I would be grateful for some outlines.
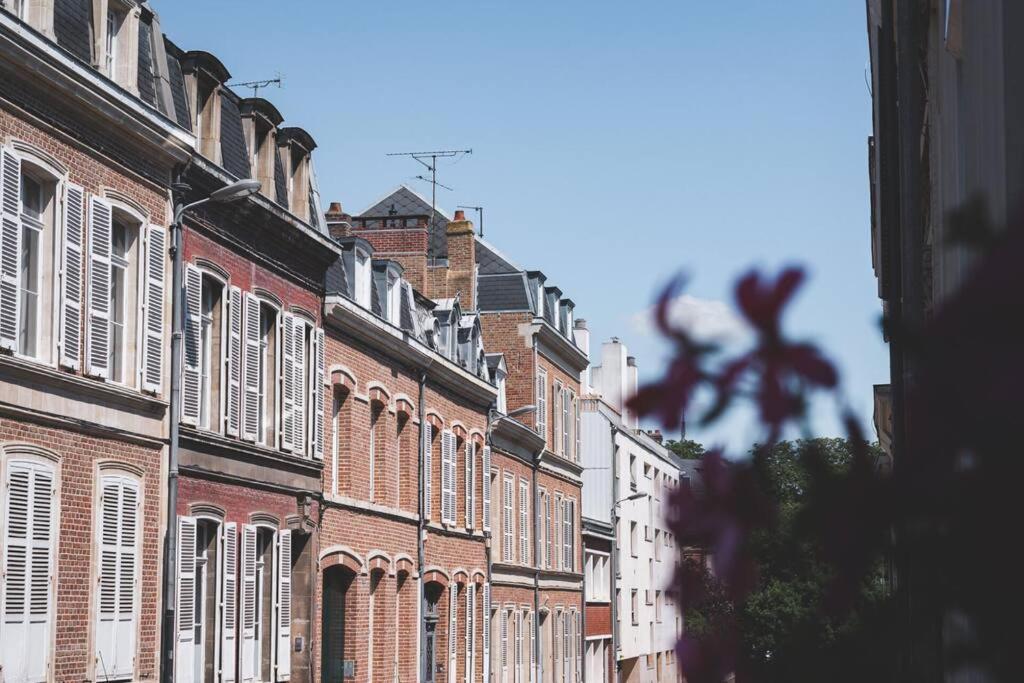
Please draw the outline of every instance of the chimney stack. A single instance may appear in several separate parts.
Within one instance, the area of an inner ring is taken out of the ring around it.
[[[352,236],[352,229],[349,220],[351,217],[343,211],[341,202],[331,202],[325,216],[330,236],[334,239]]]
[[[589,330],[585,319],[580,318],[575,320],[574,325],[574,336],[577,346],[587,357],[589,362],[590,344],[590,337]],[[590,365],[588,361],[588,366],[581,373],[581,393],[585,395],[590,393],[591,380]]]
[[[626,360],[625,376],[626,388],[626,398],[627,400],[635,396],[638,390],[638,371],[636,363],[636,358],[633,356],[628,356]],[[639,422],[638,417],[633,411],[625,410],[624,415],[624,420],[628,426],[635,429],[639,428]]]
[[[460,292],[462,309],[467,311],[476,310],[476,281],[475,236],[472,222],[465,219],[464,210],[457,210],[452,221],[448,223],[446,231],[448,246],[448,262],[446,296],[451,297]]]

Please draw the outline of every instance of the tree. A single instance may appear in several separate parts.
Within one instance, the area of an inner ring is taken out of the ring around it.
[[[705,448],[701,443],[683,438],[681,441],[673,440],[669,440],[665,442],[665,446],[674,453],[681,458],[691,460],[700,459],[705,454]]]

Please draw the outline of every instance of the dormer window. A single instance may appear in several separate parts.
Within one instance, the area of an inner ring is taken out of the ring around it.
[[[396,272],[390,271],[387,274],[387,288],[386,299],[387,307],[386,316],[389,322],[396,326],[400,324],[401,281]]]
[[[506,381],[505,373],[500,370],[496,370],[494,379],[495,385],[498,391],[497,402],[497,411],[503,414],[507,413],[506,386]]]
[[[28,0],[13,0],[10,12],[23,21],[27,21],[27,10]]]
[[[135,2],[128,0],[100,0],[94,4],[94,16],[93,27],[94,37],[93,50],[95,67],[105,75],[122,87],[134,94],[138,94],[138,23],[139,11]],[[28,6],[28,21],[33,14],[39,15],[44,3],[39,3],[39,7],[29,0],[23,0],[22,4]]]
[[[277,201],[275,167],[277,160],[277,128],[283,120],[281,115],[271,103],[261,98],[249,98],[241,100],[239,109],[242,116],[244,130],[250,157],[251,177],[261,182],[261,193],[273,200]]]
[[[216,95],[217,84],[212,80],[200,74],[196,80],[195,130],[199,139],[199,152],[212,161],[217,162],[219,121],[219,99]]]
[[[292,127],[279,129],[278,138],[285,175],[285,185],[288,197],[288,207],[291,212],[304,221],[311,222],[313,218],[311,184],[312,173],[311,168],[311,154],[316,145],[310,135],[301,128]]]
[[[355,256],[354,281],[354,297],[357,304],[366,308],[370,308],[371,302],[371,260],[369,254],[361,249],[357,249]]]
[[[538,282],[536,287],[537,317],[544,317],[544,288],[542,282]]]

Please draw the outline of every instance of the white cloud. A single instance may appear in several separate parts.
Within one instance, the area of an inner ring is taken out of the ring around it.
[[[699,341],[714,341],[724,344],[734,344],[743,341],[750,333],[750,329],[731,306],[723,301],[703,299],[687,294],[681,294],[671,302],[669,310],[669,319],[674,325],[687,329]],[[631,315],[632,328],[638,333],[645,336],[653,336],[657,334],[655,319],[656,306]]]

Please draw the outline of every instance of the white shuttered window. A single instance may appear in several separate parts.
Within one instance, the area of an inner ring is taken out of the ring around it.
[[[88,312],[86,335],[86,373],[92,376],[105,379],[109,378],[110,332],[109,328],[110,314],[112,211],[110,204],[94,196],[90,201],[89,244]]]
[[[164,316],[165,294],[167,288],[165,283],[166,273],[167,235],[161,227],[151,224],[146,231],[145,260],[145,281],[143,323],[143,352],[141,368],[142,386],[145,391],[159,394],[162,389],[165,321]],[[71,192],[69,187],[68,197],[70,202]],[[65,300],[65,310],[70,304]]]
[[[491,525],[490,519],[491,513],[491,451],[490,447],[485,445],[482,449],[482,474],[481,478],[482,486],[482,527],[484,531],[491,531]]]
[[[136,478],[119,474],[109,474],[101,477],[101,483],[96,536],[98,543],[98,591],[96,603],[96,675],[111,678],[133,676],[138,617],[137,587],[139,559],[140,484]]]
[[[196,578],[196,545],[197,525],[193,517],[179,516],[178,521],[177,563],[178,567],[176,593],[177,602],[176,613],[176,646],[174,679],[176,683],[191,683],[194,672],[195,634]]]
[[[448,524],[455,524],[455,493],[456,485],[455,478],[456,442],[454,433],[450,430],[443,430],[441,442],[442,458],[442,522]]]
[[[222,600],[221,625],[222,683],[235,683],[237,678],[236,669],[238,634],[238,531],[236,522],[229,522],[224,525],[223,542],[222,584],[221,591]]]
[[[502,502],[503,506],[502,515],[503,536],[502,553],[503,562],[514,562],[514,478],[510,475],[506,475],[503,480],[503,491]]]
[[[84,268],[83,257],[85,229],[85,196],[83,188],[69,183],[66,187],[64,218],[64,232],[62,245],[61,292],[60,363],[65,367],[76,370],[80,367]]]
[[[51,642],[53,615],[53,556],[56,538],[56,516],[57,508],[54,467],[48,463],[12,458],[7,462],[3,489],[0,493],[4,502],[3,559],[0,576],[0,669],[6,681],[41,681],[46,679],[51,661]]]
[[[201,313],[202,301],[202,275],[200,270],[191,264],[186,264],[185,271],[184,314],[184,335],[183,374],[181,391],[182,395],[182,422],[195,426],[199,423],[200,403]]]
[[[519,561],[523,564],[530,564],[529,512],[529,482],[524,479],[520,479],[519,486],[519,528],[520,552]]]
[[[0,252],[0,348],[17,351],[21,326],[19,313],[21,293],[20,281],[22,252],[21,197],[21,159],[6,147],[0,154],[0,163],[2,167],[0,175]]]
[[[278,681],[290,681],[291,663],[292,581],[291,538],[291,531],[287,529],[277,531],[277,579],[275,593],[276,610],[274,658]]]
[[[432,424],[429,422],[424,422],[423,427],[423,451],[422,455],[423,461],[424,483],[424,518],[428,520],[431,519],[432,509],[432,492],[433,488],[432,477]]]

